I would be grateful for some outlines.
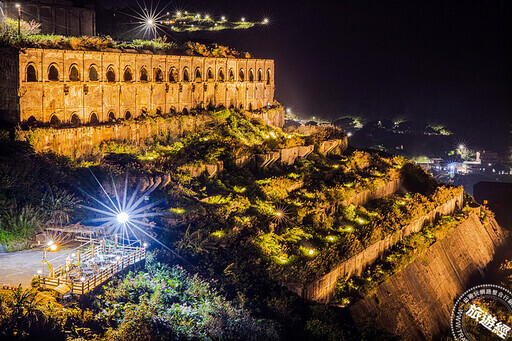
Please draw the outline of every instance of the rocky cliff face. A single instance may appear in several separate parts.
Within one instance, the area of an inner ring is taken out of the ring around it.
[[[424,256],[417,259],[378,287],[376,295],[362,300],[354,304],[350,309],[352,315],[355,321],[359,323],[369,321],[377,327],[386,329],[400,336],[405,340],[437,340],[445,332],[449,330],[450,316],[454,301],[467,289],[472,285],[471,280],[473,276],[481,277],[482,270],[493,260],[497,250],[505,244],[506,235],[494,218],[482,224],[476,211],[443,239],[436,242],[429,248]]]

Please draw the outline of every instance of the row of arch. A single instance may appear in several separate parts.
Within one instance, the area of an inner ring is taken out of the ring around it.
[[[72,125],[79,125],[83,123],[78,114],[74,113],[71,117],[69,121]],[[54,114],[49,119],[50,125],[60,125],[62,122],[58,115]],[[100,123],[100,121],[97,114],[94,111],[89,118],[89,122],[83,122],[86,123],[96,124]],[[113,111],[109,111],[108,116],[108,122],[114,122],[118,119]],[[27,121],[28,125],[34,125],[37,121],[34,116],[30,116]],[[131,113],[128,109],[125,113],[123,118],[126,120],[133,118]],[[146,112],[142,109],[141,114],[143,114]]]
[[[81,125],[82,123],[97,124],[101,123],[98,116],[95,112],[90,113],[89,122],[82,122],[78,114],[74,113],[71,116],[69,123],[75,126]],[[123,116],[117,117],[114,111],[110,110],[107,115],[107,122],[115,122],[119,119],[129,120],[133,118],[133,114],[130,110],[126,110]],[[50,118],[49,123],[53,126],[57,126],[62,124],[61,119],[54,113]],[[33,125],[37,123],[35,116],[30,116],[27,121],[27,125]],[[172,114],[178,113],[175,107],[171,106],[169,112]],[[144,108],[139,111],[141,116],[147,114],[147,110]],[[184,114],[188,114],[188,108],[183,108],[181,112]],[[252,103],[250,103],[247,109],[251,111],[254,109]],[[156,113],[158,114],[162,114],[161,108],[157,108]],[[259,102],[256,109],[261,109],[263,105]],[[243,104],[239,104],[239,109],[244,109]],[[228,108],[233,109],[236,107],[232,104]]]
[[[172,83],[181,81],[186,82],[194,81],[199,82],[203,82],[203,77],[200,67],[196,68],[194,72],[194,77],[192,80],[188,66],[184,67],[181,72],[181,79],[177,67],[170,67],[168,74],[167,81]],[[234,68],[229,68],[227,80],[223,68],[218,69],[216,80],[212,68],[208,68],[205,80],[222,82],[226,81],[235,82]],[[263,77],[263,71],[260,67],[255,74],[251,67],[248,71],[247,80],[250,82],[258,81],[259,82],[266,81],[266,85],[271,83],[271,70],[267,69],[266,74],[266,78]],[[28,63],[26,70],[26,82],[38,82],[37,70],[34,63]],[[58,68],[56,64],[50,64],[47,73],[49,81],[59,81],[60,79]],[[80,75],[77,63],[70,66],[68,77],[69,81],[80,81]],[[126,66],[123,73],[123,81],[127,82],[131,82],[135,80],[134,74],[130,66]],[[99,81],[98,67],[93,64],[89,67],[89,81]],[[142,82],[149,82],[148,69],[144,66],[139,69],[138,80]],[[164,82],[165,78],[164,73],[161,68],[155,68],[153,78],[155,82]],[[116,73],[112,65],[107,68],[106,76],[107,82],[116,82]],[[238,74],[238,81],[242,82],[246,81],[246,73],[244,69],[240,68]]]

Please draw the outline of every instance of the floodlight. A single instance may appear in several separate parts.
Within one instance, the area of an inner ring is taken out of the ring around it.
[[[117,216],[117,221],[122,224],[124,224],[128,222],[129,220],[129,215],[125,212],[120,212]]]

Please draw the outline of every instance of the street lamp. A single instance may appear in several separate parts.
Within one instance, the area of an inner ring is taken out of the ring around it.
[[[153,33],[153,39],[157,38],[156,37],[156,32],[155,21],[151,18],[149,18],[146,22],[150,29]]]
[[[53,240],[51,240],[47,242],[43,249],[43,253],[42,268],[41,273],[44,274],[44,263],[48,261],[46,261],[46,256],[48,251],[53,252],[57,250],[58,246]]]
[[[16,3],[15,6],[18,10],[18,36],[22,35],[21,34],[21,28],[20,24],[21,20],[21,5],[18,3]]]

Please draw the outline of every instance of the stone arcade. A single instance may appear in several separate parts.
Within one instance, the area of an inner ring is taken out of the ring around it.
[[[146,51],[142,53],[134,50],[86,51],[28,48],[19,50],[14,48],[1,48],[0,70],[3,79],[0,83],[0,120],[11,124],[40,122],[55,125],[68,122],[76,125],[130,119],[149,112],[160,114],[182,112],[187,114],[190,109],[212,107],[234,107],[249,110],[259,109],[274,104],[274,60],[254,59],[216,58],[159,54]]]

